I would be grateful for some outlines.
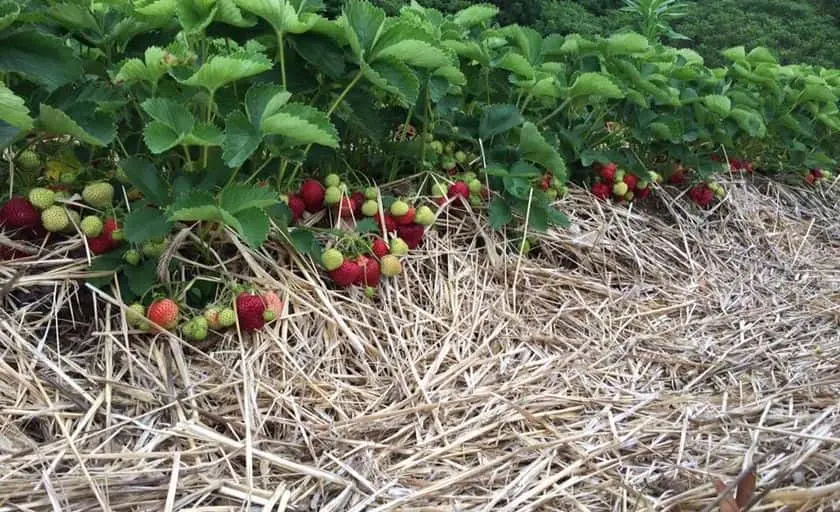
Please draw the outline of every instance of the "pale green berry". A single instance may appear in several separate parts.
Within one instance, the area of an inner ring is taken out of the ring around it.
[[[361,210],[364,216],[371,217],[375,216],[378,212],[378,204],[376,200],[368,200],[363,203]]]
[[[103,230],[103,221],[99,217],[95,216],[87,216],[80,222],[80,227],[82,231],[86,236],[95,238],[99,236]]]
[[[324,184],[327,187],[338,187],[341,183],[341,178],[336,174],[330,174],[325,177]]]
[[[336,205],[341,201],[342,195],[341,189],[337,186],[331,186],[326,189],[324,199],[324,203],[328,205]]]
[[[344,257],[342,253],[336,249],[332,248],[324,251],[322,255],[321,260],[322,264],[327,271],[332,271],[337,269],[343,265],[344,261]]]

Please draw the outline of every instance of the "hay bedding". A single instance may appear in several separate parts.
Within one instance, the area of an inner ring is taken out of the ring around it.
[[[666,196],[656,214],[598,203],[577,190],[562,202],[574,226],[545,236],[537,257],[522,260],[503,253],[499,240],[475,217],[444,218],[446,236],[430,236],[424,250],[410,256],[403,275],[383,288],[379,301],[328,291],[314,273],[277,257],[277,247],[222,262],[226,271],[253,276],[257,284],[285,290],[288,312],[272,330],[250,338],[234,334],[193,347],[174,336],[135,336],[124,327],[118,299],[73,282],[85,265],[63,257],[62,248],[44,254],[37,267],[28,262],[1,266],[4,281],[23,265],[25,273],[8,286],[0,324],[0,511],[27,510],[335,511],[716,510],[713,476],[730,483],[754,467],[758,476],[755,510],[832,510],[840,500],[840,417],[838,413],[840,338],[840,210],[834,190],[822,197],[771,183],[731,184],[729,198],[711,214],[699,213]]]

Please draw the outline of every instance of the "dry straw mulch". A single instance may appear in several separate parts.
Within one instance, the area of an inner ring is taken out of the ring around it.
[[[701,213],[666,195],[657,213],[598,203],[579,190],[562,201],[573,227],[545,235],[537,255],[526,260],[513,256],[477,216],[443,217],[441,230],[405,262],[404,275],[387,283],[373,302],[353,293],[328,291],[316,273],[272,248],[259,254],[242,250],[224,268],[284,294],[288,312],[271,330],[251,337],[233,334],[195,347],[171,335],[136,335],[125,327],[118,297],[96,292],[77,281],[86,263],[65,259],[62,247],[42,250],[36,266],[30,261],[0,266],[0,281],[23,269],[18,281],[6,284],[0,331],[0,510],[360,511],[715,510],[719,501],[711,479],[735,483],[753,468],[759,478],[752,510],[831,510],[840,500],[840,215],[837,187],[823,195],[769,183],[732,181],[728,198],[715,211]]]

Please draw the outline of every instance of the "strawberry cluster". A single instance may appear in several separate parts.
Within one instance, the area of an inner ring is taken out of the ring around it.
[[[816,168],[812,168],[804,174],[804,181],[809,185],[815,185],[821,182],[832,179],[832,175],[829,171],[821,169]]]
[[[144,332],[174,331],[180,326],[180,331],[186,339],[193,341],[205,340],[211,330],[221,330],[231,328],[238,324],[242,331],[253,332],[262,329],[266,324],[275,320],[281,316],[283,311],[283,302],[275,292],[252,293],[241,289],[229,305],[222,306],[214,305],[206,308],[202,314],[194,316],[185,321],[181,308],[172,298],[166,297],[157,298],[146,307],[139,303],[129,306],[126,316],[127,321],[130,326]]]
[[[635,175],[620,168],[613,162],[605,164],[596,164],[594,170],[596,177],[591,189],[592,194],[602,200],[608,200],[612,197],[616,202],[646,199],[651,193],[650,182],[640,179]],[[651,172],[653,183],[661,183],[661,178],[657,173]]]

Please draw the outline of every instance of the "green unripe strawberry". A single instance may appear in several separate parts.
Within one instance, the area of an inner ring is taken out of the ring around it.
[[[387,277],[392,277],[396,276],[400,274],[402,269],[401,267],[401,263],[398,257],[391,254],[389,254],[382,257],[380,264],[380,270],[381,274]]]
[[[464,153],[464,152],[460,150],[456,152],[454,156],[456,161],[459,163],[463,163],[466,161],[467,157],[466,153]]]
[[[439,155],[443,153],[444,148],[443,144],[439,141],[436,140],[432,142],[431,141],[430,146],[433,151]]]
[[[82,196],[85,202],[96,208],[105,208],[112,205],[114,196],[114,188],[110,183],[103,182],[87,185],[82,192]]]
[[[531,250],[531,245],[529,240],[527,239],[523,239],[519,247],[519,252],[526,254],[530,252]]]
[[[454,142],[448,142],[445,147],[445,149],[446,153],[451,154],[455,151],[455,146]]]
[[[639,180],[636,187],[639,190],[643,190],[648,188],[649,186],[649,182],[645,180]]]
[[[143,244],[141,249],[144,256],[148,258],[159,258],[164,252],[167,246],[167,241],[160,242],[150,241]]]
[[[56,195],[54,191],[46,188],[38,187],[31,190],[28,196],[29,201],[32,205],[41,210],[45,210],[54,204]]]
[[[650,174],[650,178],[652,182],[657,184],[661,183],[662,179],[662,176],[656,172],[652,171],[648,174]]]
[[[369,217],[375,216],[378,212],[378,201],[370,199],[363,203],[361,210],[363,215]]]
[[[367,298],[371,299],[375,298],[376,294],[376,288],[369,286],[368,285],[365,289],[365,294]]]
[[[60,232],[66,230],[71,225],[67,210],[62,206],[55,205],[44,210],[41,215],[41,221],[45,229],[50,232]]]
[[[55,201],[66,201],[70,199],[71,198],[71,194],[70,193],[66,191],[61,190],[55,192]]]
[[[189,339],[193,341],[201,341],[207,338],[208,330],[208,325],[206,319],[202,317],[196,317],[188,322],[183,329],[184,335]]]
[[[335,205],[340,202],[342,197],[342,193],[341,189],[337,186],[331,186],[326,189],[324,197],[324,203],[328,205]]]
[[[81,222],[81,218],[80,213],[74,210],[67,210],[67,214],[69,222],[67,228],[63,231],[66,233],[75,233],[77,228]]]
[[[344,257],[342,253],[336,249],[332,248],[324,251],[322,255],[321,260],[322,264],[327,271],[332,271],[337,269],[343,265],[344,261]]]
[[[435,223],[436,217],[433,211],[429,206],[424,205],[419,207],[416,211],[415,218],[415,222],[421,225],[426,226],[430,226]]]
[[[19,154],[17,161],[21,168],[27,171],[34,171],[39,169],[41,165],[41,161],[39,156],[33,151],[29,150],[25,150]]]
[[[61,174],[59,180],[62,184],[68,185],[72,185],[76,183],[78,179],[78,175],[73,172],[65,172]]]
[[[558,196],[558,192],[557,189],[551,188],[550,188],[545,191],[546,197],[551,201],[552,201],[556,200]]]
[[[398,200],[391,204],[390,212],[393,216],[397,217],[401,217],[405,215],[409,212],[410,206],[409,204],[401,200]]]
[[[432,187],[431,192],[433,197],[446,197],[448,193],[448,186],[443,183],[435,183]]]
[[[480,180],[476,179],[472,179],[472,180],[468,182],[468,187],[471,193],[476,194],[480,194],[481,191],[483,187],[483,185]]]
[[[409,252],[409,248],[406,242],[400,238],[395,238],[391,240],[389,245],[390,249],[390,254],[397,256],[406,256]]]
[[[236,322],[236,316],[235,311],[231,308],[225,308],[220,311],[218,315],[218,319],[219,325],[223,328],[227,328],[233,326]]]
[[[271,322],[275,320],[276,318],[276,314],[274,311],[270,310],[265,310],[263,314],[263,318],[265,322]]]
[[[93,238],[98,237],[102,233],[104,226],[103,221],[99,217],[95,216],[87,216],[80,222],[80,227],[83,233],[87,236]]]
[[[123,230],[119,229],[112,231],[111,236],[112,240],[117,241],[123,241],[125,236]]]
[[[130,179],[125,171],[122,167],[117,167],[115,171],[114,176],[117,181],[122,184],[130,184]]]
[[[341,183],[341,178],[336,174],[330,174],[325,177],[324,184],[327,188],[331,187],[338,187]]]
[[[619,197],[623,197],[627,193],[629,188],[627,184],[622,181],[614,184],[612,190],[614,195]]]
[[[434,135],[431,133],[428,133],[424,134],[424,141],[427,143],[432,143],[434,140]]]
[[[469,200],[470,205],[474,207],[477,207],[482,205],[482,198],[478,195],[470,195]]]
[[[629,191],[624,195],[624,199],[627,201],[631,201],[634,199],[635,195],[633,191]]]
[[[560,179],[556,177],[553,177],[550,184],[552,189],[553,188],[559,190],[561,190],[564,185]]]
[[[465,182],[465,183],[469,183],[473,180],[477,179],[477,176],[475,172],[471,171],[466,171],[468,172],[463,173],[461,180]]]
[[[614,175],[614,183],[618,183],[623,182],[624,178],[626,174],[626,171],[622,170],[617,170]]]
[[[378,197],[378,191],[377,187],[371,186],[372,187],[367,187],[364,191],[364,195],[367,200],[376,200]]]
[[[146,308],[142,304],[136,303],[130,306],[126,312],[126,321],[129,326],[135,328],[146,331],[150,328],[148,321],[145,316],[145,312]]]
[[[568,187],[564,184],[563,183],[560,187],[556,188],[557,191],[560,197],[563,197],[567,195],[569,191]]]
[[[123,261],[130,265],[135,266],[139,264],[141,257],[140,252],[134,249],[126,251],[123,255]]]

